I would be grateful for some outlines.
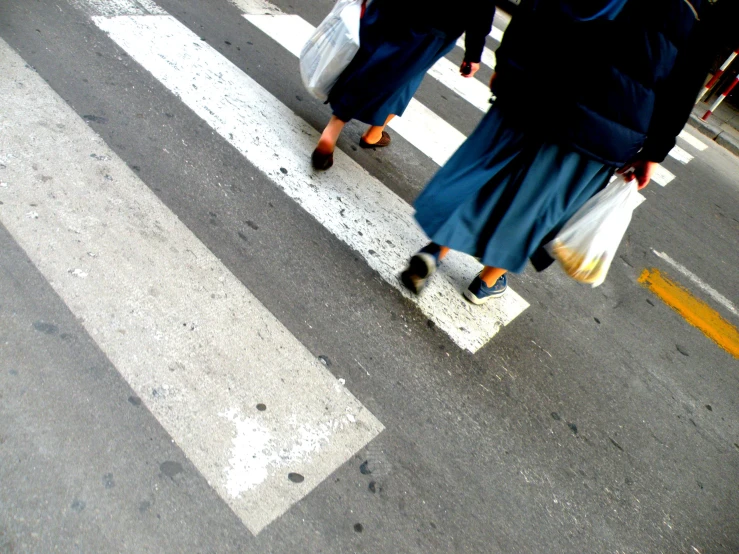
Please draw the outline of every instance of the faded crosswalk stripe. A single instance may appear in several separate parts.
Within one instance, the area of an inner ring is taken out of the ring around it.
[[[443,165],[451,155],[465,140],[466,136],[418,101],[413,98],[403,116],[392,120],[389,125],[423,153],[438,164]],[[299,56],[303,46],[315,29],[312,25],[297,15],[283,13],[276,7],[269,14],[265,14],[269,2],[262,0],[256,3],[252,0],[237,0],[237,4],[243,9],[254,9],[254,13],[248,12],[243,15],[247,20],[294,55]],[[473,105],[483,111],[490,107],[488,101],[490,96],[484,84],[472,79],[462,79],[449,60],[440,60],[429,73]],[[675,175],[660,164],[653,176],[653,181],[661,186],[665,186],[674,180]],[[680,161],[686,164],[682,149],[677,147],[670,152],[670,156],[679,156]],[[453,83],[451,77],[458,81]],[[479,86],[485,88],[484,93]]]
[[[288,509],[382,430],[382,425],[264,307],[55,94],[0,39],[0,87],[5,109],[0,114],[0,159],[9,177],[0,189],[0,220],[191,461],[255,534]],[[332,233],[356,250],[387,282],[402,291],[396,277],[410,253],[424,242],[408,205],[339,151],[334,169],[328,174],[314,174],[306,164],[318,133],[247,76],[150,0],[69,0],[92,14],[97,25]],[[470,308],[458,294],[480,266],[465,256],[454,255],[423,297],[412,301],[460,346],[474,352],[529,305],[515,293],[485,308]],[[394,122],[395,129],[438,164],[443,163],[465,136],[415,100],[405,117]],[[285,15],[264,0],[241,0],[250,21],[292,52],[299,51],[312,27],[297,16]],[[455,64],[441,59],[429,74],[481,110],[487,108],[488,89],[477,81],[460,79]],[[685,149],[677,146],[670,155],[685,164],[693,158]],[[680,135],[693,148],[706,149],[702,142],[687,133]],[[657,178],[664,185],[675,177],[662,167]],[[36,172],[56,176],[41,187]],[[299,472],[306,480],[298,485],[286,477]],[[486,50],[486,62],[494,64],[494,52]],[[500,41],[501,31],[495,28],[490,36]]]
[[[465,140],[465,135],[414,98],[402,116],[390,122],[389,127],[397,132],[437,164],[443,165],[454,152]],[[244,14],[247,20],[294,55],[299,56],[304,45],[316,28],[297,15],[260,15]],[[460,80],[464,79],[458,75],[455,77]],[[474,86],[471,79],[467,81]],[[486,102],[489,97],[486,91]],[[482,83],[475,82],[483,87]]]
[[[684,130],[679,134],[679,138],[685,141],[691,146],[699,151],[703,151],[707,149],[708,145],[698,138],[694,136],[686,130]]]
[[[173,18],[166,16],[123,16],[113,18],[93,17],[94,21],[135,60],[152,74],[326,228],[360,254],[386,281],[407,296],[462,348],[475,352],[529,305],[512,290],[497,302],[478,309],[467,304],[460,294],[481,266],[466,255],[453,255],[443,266],[443,270],[420,298],[410,295],[399,282],[398,276],[411,254],[425,242],[425,237],[415,224],[411,207],[347,156],[337,150],[335,165],[330,172],[316,173],[309,166],[310,154],[318,138],[317,132],[256,82]]]
[[[4,100],[0,116],[0,160],[5,168],[0,193],[0,223],[4,225],[144,403],[196,467],[254,534],[296,503],[382,430],[382,424],[298,341],[176,217],[9,46],[0,39],[0,95]],[[287,477],[293,472],[305,479],[298,484]],[[166,16],[143,16],[169,22]]]
[[[678,161],[684,164],[686,164],[693,160],[693,156],[679,146],[675,145],[669,153],[669,156]]]

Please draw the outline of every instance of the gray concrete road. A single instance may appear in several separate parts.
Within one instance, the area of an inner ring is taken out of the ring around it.
[[[184,92],[176,94],[91,18],[89,7],[127,3],[4,0],[0,5],[0,37],[28,66],[15,91],[29,102],[55,94],[104,141],[105,146],[195,238],[298,340],[385,428],[375,436],[368,429],[364,447],[344,450],[325,477],[290,474],[290,484],[256,497],[248,509],[209,475],[207,444],[192,440],[204,415],[184,401],[161,404],[162,388],[149,384],[144,369],[169,359],[168,354],[121,357],[116,339],[92,330],[87,316],[104,304],[112,319],[148,309],[150,298],[88,298],[83,289],[63,288],[44,252],[63,252],[65,233],[32,234],[9,216],[14,184],[6,177],[19,163],[44,167],[68,151],[35,148],[50,131],[72,144],[89,138],[34,119],[25,146],[10,142],[10,121],[24,122],[24,114],[0,112],[5,138],[0,138],[0,220],[0,552],[513,553],[649,552],[727,553],[739,551],[739,362],[638,281],[644,270],[656,269],[719,314],[727,326],[717,328],[729,345],[739,323],[735,309],[739,302],[739,161],[714,143],[702,150],[681,140],[688,164],[669,157],[663,165],[675,178],[665,187],[650,184],[604,285],[593,290],[573,283],[557,269],[511,277],[511,286],[531,305],[473,355],[459,346],[430,317],[387,282],[359,252],[329,230],[255,162],[194,111]],[[245,9],[221,0],[159,0],[157,6],[259,85],[311,127],[321,129],[330,111],[304,92],[292,53],[240,15]],[[438,167],[418,145],[395,131],[393,148],[375,152],[356,148],[362,126],[353,123],[338,144],[349,160],[408,203]],[[483,114],[436,79],[428,77],[415,98],[458,131],[468,135]],[[280,9],[317,26],[332,3],[328,0],[299,4],[275,0]],[[27,182],[57,192],[67,186],[59,175],[28,169]],[[289,506],[259,529],[254,515],[289,498]],[[22,208],[28,218],[44,221],[43,205]],[[134,250],[142,236],[137,232],[120,238]],[[103,227],[117,216],[113,211],[94,214]],[[237,329],[225,325],[218,333],[236,337]],[[264,129],[286,125],[285,121],[264,121]],[[448,58],[457,64],[462,52],[456,49]],[[75,210],[56,215],[70,222]],[[117,195],[115,179],[107,194]]]

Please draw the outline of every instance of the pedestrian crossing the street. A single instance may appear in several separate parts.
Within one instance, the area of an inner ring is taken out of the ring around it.
[[[389,123],[389,127],[394,129],[436,163],[442,166],[455,150],[459,147],[466,137],[443,119],[418,101],[413,99],[402,118],[397,118]],[[274,6],[265,14],[267,1],[256,4],[249,1],[236,1],[237,5],[247,12],[243,15],[246,19],[295,56],[299,56],[303,46],[316,28],[298,16],[284,13]],[[484,84],[475,79],[464,79],[459,77],[457,67],[448,60],[442,59],[433,66],[428,74],[458,94],[462,98],[483,112],[489,108],[490,92]],[[660,164],[653,177],[653,181],[661,186],[665,186],[674,180],[675,175]],[[677,145],[670,153],[671,157],[684,164],[693,158]],[[502,38],[496,31],[495,36]]]
[[[448,122],[418,101],[412,99],[402,118],[397,118],[390,122],[389,127],[397,132],[427,156],[439,165],[443,165],[453,153],[464,141],[466,137]],[[247,13],[244,18],[296,57],[300,55],[303,46],[313,33],[315,28],[299,16],[283,14],[272,15],[252,14]],[[463,81],[471,85],[477,84],[485,88],[480,82],[457,77],[459,81]],[[458,70],[449,60],[444,60],[452,69],[458,76]],[[436,71],[448,76],[449,67]],[[484,94],[486,104],[491,94],[485,89]]]
[[[495,69],[496,61],[495,52],[486,46],[483,50],[481,59],[481,63],[492,69]],[[463,35],[456,43],[459,48],[464,49],[465,47],[465,39]],[[493,31],[497,31],[496,35],[501,32],[496,29]],[[501,37],[502,39],[502,32]]]
[[[510,21],[510,19],[508,15],[498,10],[496,14],[493,27],[489,35],[490,38],[497,43],[500,43],[502,39],[504,31]],[[486,46],[482,52],[481,63],[494,70],[496,63],[496,59],[494,51]],[[464,50],[465,46],[465,35],[462,35],[457,41],[457,46]],[[234,0],[238,2],[239,0]]]
[[[0,160],[9,170],[0,190],[0,220],[124,377],[197,468],[253,533],[259,533],[381,432],[384,426],[295,338],[106,145],[1,39],[0,68],[7,78],[0,82],[0,91],[10,107],[1,114]],[[413,219],[413,208],[351,157],[337,149],[333,169],[319,174],[310,167],[310,154],[321,134],[251,77],[152,0],[69,0],[117,45],[290,198],[354,252],[389,285],[405,296],[460,348],[474,354],[529,307],[528,301],[511,289],[504,297],[479,308],[467,304],[460,294],[482,266],[473,259],[453,252],[423,295],[415,298],[402,287],[398,278],[410,255],[427,241]],[[394,119],[389,126],[436,165],[443,165],[466,136],[429,107],[414,99],[402,118]],[[298,14],[289,14],[264,0],[234,0],[253,33],[262,33],[296,57],[315,28]],[[489,107],[490,91],[480,80],[460,78],[457,64],[442,58],[428,75],[483,113]],[[686,130],[670,155],[674,163],[686,164],[707,145]],[[43,148],[58,154],[44,159],[46,172],[62,175],[50,196],[31,176]],[[490,37],[500,42],[507,19],[500,13]],[[664,187],[676,177],[662,166],[654,180]],[[62,124],[63,134],[35,124],[40,120]],[[482,62],[494,67],[494,51],[486,49]],[[305,482],[301,488],[292,487],[288,475]],[[23,149],[28,137],[34,137],[34,149]]]
[[[312,136],[295,156],[296,175],[304,178],[328,180],[335,184],[344,175],[356,173],[373,183],[362,190],[377,189],[377,195],[394,198],[378,208],[375,198],[367,198],[365,204],[356,207],[356,221],[387,221],[389,216],[404,223],[382,228],[375,234],[369,233],[362,222],[353,235],[347,235],[347,222],[343,220],[341,228],[333,228],[326,207],[332,204],[330,198],[322,198],[315,211],[299,186],[293,186],[291,196],[342,240],[360,252],[374,252],[364,259],[391,284],[404,293],[397,280],[397,274],[407,259],[408,250],[382,247],[388,236],[406,237],[406,245],[423,243],[420,233],[397,228],[415,227],[409,207],[349,159],[342,157],[340,165],[349,164],[348,173],[337,170],[325,175],[308,175],[298,169],[305,161],[305,149],[313,146]],[[167,16],[166,12],[150,0],[144,2],[93,0],[70,0],[88,11],[98,25],[127,50],[141,49],[136,39],[129,38],[140,33],[142,39],[158,26],[171,26],[172,32],[155,50],[160,60],[165,59],[163,52],[168,52],[170,69],[141,50],[135,58],[178,96],[186,100],[189,96],[186,92],[202,74],[199,68],[176,59],[175,36],[180,31],[183,45],[190,40],[185,27],[173,20],[166,22],[151,16]],[[512,291],[510,302],[501,301],[485,315],[479,308],[470,314],[470,308],[453,297],[475,271],[476,264],[456,258],[447,267],[447,278],[452,285],[437,293],[457,306],[450,311],[412,297],[423,311],[455,340],[459,346],[474,352],[486,343],[501,326],[508,323],[526,308],[527,303]],[[392,121],[390,126],[433,162],[442,165],[466,137],[438,114],[414,99],[403,116]],[[250,23],[296,57],[315,28],[297,14],[287,14],[266,0],[233,0]],[[489,89],[479,80],[461,78],[456,65],[443,57],[428,74],[481,111],[489,108]],[[188,105],[218,131],[219,122],[238,120],[251,110],[245,107],[237,113],[227,113],[240,88],[212,76],[204,89],[213,94],[208,103],[220,100],[226,111],[218,116],[203,106],[206,102],[193,96]],[[257,90],[261,87],[219,54],[205,45],[199,45],[197,55],[205,67],[223,67],[250,86],[244,88]],[[241,146],[242,154],[268,174],[275,175],[275,169],[264,164],[260,157],[268,158],[268,153]],[[499,11],[490,37],[498,43],[510,18]],[[677,144],[669,155],[682,164],[690,163],[694,156]],[[652,180],[663,187],[676,177],[661,165]],[[263,88],[259,93],[263,102],[283,111],[289,111]],[[700,149],[701,141],[684,131],[680,137],[693,147]],[[233,142],[242,126],[234,129],[221,128],[220,134]],[[336,209],[346,215],[345,198],[337,195]],[[269,120],[255,118],[250,122],[262,131]],[[295,126],[293,134],[307,125],[291,113]],[[275,130],[274,145],[289,142]],[[287,191],[285,180],[282,174],[276,184]],[[300,130],[302,138],[316,130]],[[338,187],[335,192],[347,191]],[[145,22],[141,17],[151,18]]]
[[[362,256],[387,282],[407,296],[462,348],[474,352],[484,345],[498,330],[518,315],[529,305],[512,290],[498,303],[480,310],[470,307],[459,293],[481,266],[464,255],[453,255],[423,296],[415,297],[405,291],[398,278],[410,255],[426,242],[413,219],[412,208],[348,157],[337,152],[335,166],[327,173],[316,173],[307,164],[319,134],[272,95],[175,19],[168,16],[135,16],[93,17],[94,21],[117,43],[245,156],[323,225]],[[402,135],[416,139],[431,151],[446,158],[465,138],[427,108],[421,107],[412,114],[406,114],[395,127]],[[291,16],[279,22],[274,30],[296,52],[304,41],[294,40],[304,23],[290,24],[298,19]],[[262,16],[261,22],[274,22],[273,16]],[[449,141],[453,131],[458,136],[452,145]],[[255,145],[254,136],[261,136]]]

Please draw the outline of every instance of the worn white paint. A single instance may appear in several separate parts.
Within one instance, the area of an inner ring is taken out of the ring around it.
[[[381,431],[383,425],[281,324],[106,145],[5,42],[0,41],[0,97],[4,98],[0,118],[0,157],[3,161],[2,177],[7,186],[0,188],[0,221],[179,447],[252,532],[257,533],[309,492]],[[167,16],[137,16],[119,21],[152,21],[151,31],[162,33],[159,45],[165,52],[180,47],[178,43],[167,45],[167,26],[174,22]],[[288,481],[288,472],[300,473],[306,480],[299,484]],[[150,51],[149,56],[160,61],[167,57]],[[266,411],[256,410],[257,403],[265,403]]]
[[[419,308],[461,347],[474,353],[529,305],[513,291],[481,308],[469,306],[460,294],[482,266],[465,255],[451,255],[422,296],[416,298],[405,291],[398,279],[411,254],[427,241],[414,221],[412,208],[355,162],[337,149],[334,168],[327,172],[313,172],[309,160],[319,134],[252,79],[171,17],[145,17],[95,18],[95,22],[123,49],[161,82],[326,228],[357,252],[390,284],[418,304]],[[409,125],[415,124],[412,116],[402,119]]]
[[[280,9],[264,0],[238,0],[234,3],[244,12],[244,17],[294,55],[299,56],[304,45],[316,28],[298,15],[284,14]],[[437,80],[474,106],[485,112],[490,108],[489,101],[491,96],[488,86],[475,79],[463,78],[459,73],[459,67],[443,57],[427,72],[431,77]],[[486,47],[483,62],[494,67],[495,54]],[[435,121],[432,131],[444,133],[449,132],[449,125]],[[408,110],[414,110],[415,106],[411,105]],[[419,140],[423,140],[422,133]],[[444,158],[442,153],[440,159]]]
[[[686,164],[693,160],[693,156],[679,146],[675,145],[669,153],[669,156],[683,164]]]
[[[274,440],[269,430],[256,418],[248,418],[239,413],[238,409],[232,408],[219,415],[235,426],[235,434],[228,467],[226,471],[227,480],[225,486],[226,490],[230,497],[237,498],[244,492],[253,489],[265,481],[269,475],[269,466],[273,464],[279,460],[275,452]]]
[[[402,116],[390,122],[389,127],[397,132],[437,164],[443,165],[454,152],[464,141],[466,137],[454,127],[418,101],[413,98]],[[316,29],[297,15],[254,15],[244,14],[246,19],[295,56],[299,56],[304,45]],[[479,97],[479,87],[476,93]],[[447,71],[440,71],[446,75]]]
[[[131,15],[162,15],[167,13],[151,0],[70,0],[71,3],[81,9],[90,16],[108,16]]]
[[[495,41],[499,43],[502,41],[504,33],[505,32],[495,26],[494,25],[491,31],[488,36],[489,36]],[[504,19],[500,16],[498,11],[496,11],[496,20]]]
[[[675,179],[675,175],[661,165],[658,165],[656,170],[652,178],[653,181],[657,184],[664,187]]]
[[[283,14],[282,10],[273,4],[265,0],[231,0],[244,14],[257,15],[278,15]]]
[[[304,46],[314,33],[315,27],[298,15],[289,14],[271,15],[254,15],[247,13],[243,17],[295,56],[299,57]],[[299,68],[296,63],[296,70]]]
[[[696,137],[686,130],[685,129],[679,134],[679,138],[687,142],[691,146],[699,151],[704,151],[709,147],[703,141]]]
[[[495,54],[496,53],[486,47],[483,51],[481,61],[490,68],[494,70],[497,64],[497,59]]]
[[[389,127],[397,132],[423,153],[438,164],[443,165],[467,137],[424,105],[413,99],[402,117],[396,118],[390,122]],[[250,15],[246,13],[244,17],[294,55],[299,56],[303,46],[314,31],[314,27],[297,15]],[[460,96],[485,112],[489,107],[490,90],[477,80],[465,79],[466,83],[457,83],[452,79],[463,79],[454,73],[458,70],[449,60],[440,60],[430,73],[437,78],[444,76],[443,83],[448,86],[458,86],[462,88]],[[669,184],[676,176],[660,165],[653,177],[654,182],[662,186]]]
[[[294,415],[289,418],[285,426],[290,433],[276,436],[259,416],[246,417],[238,408],[231,408],[219,415],[234,425],[235,429],[226,477],[225,489],[230,497],[236,499],[253,490],[269,479],[270,474],[277,469],[294,467],[318,454],[332,439],[336,433],[356,422],[356,417],[350,413],[338,418],[334,415],[321,422],[306,421],[301,417]]]
[[[655,255],[668,263],[692,281],[717,302],[723,306],[735,316],[739,316],[739,312],[732,302],[713,288],[684,266],[673,259],[665,253],[652,250]]]

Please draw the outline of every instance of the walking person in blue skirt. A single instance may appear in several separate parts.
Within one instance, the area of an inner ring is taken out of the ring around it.
[[[530,259],[538,271],[553,263],[543,248],[584,203],[607,185],[615,170],[630,171],[643,189],[659,163],[667,156],[688,118],[708,67],[699,19],[702,0],[523,0],[497,52],[497,68],[490,85],[498,99],[473,133],[423,190],[415,203],[417,221],[432,241],[413,257],[401,277],[404,284],[418,294],[450,248],[479,258],[485,266],[463,294],[472,304],[481,304],[506,292],[508,272],[522,272]]]
[[[464,77],[471,78],[479,68],[486,36],[490,33],[495,12],[494,0],[461,0],[451,7],[447,1],[435,0],[371,0],[360,25],[360,49],[331,90],[328,101],[333,109],[333,116],[323,132],[311,159],[315,169],[328,169],[333,163],[333,152],[341,131],[347,122],[356,119],[370,125],[359,142],[363,148],[375,148],[389,146],[391,139],[385,128],[393,117],[402,115],[427,72],[438,60],[452,50],[460,36],[465,33],[465,57],[460,71]]]

